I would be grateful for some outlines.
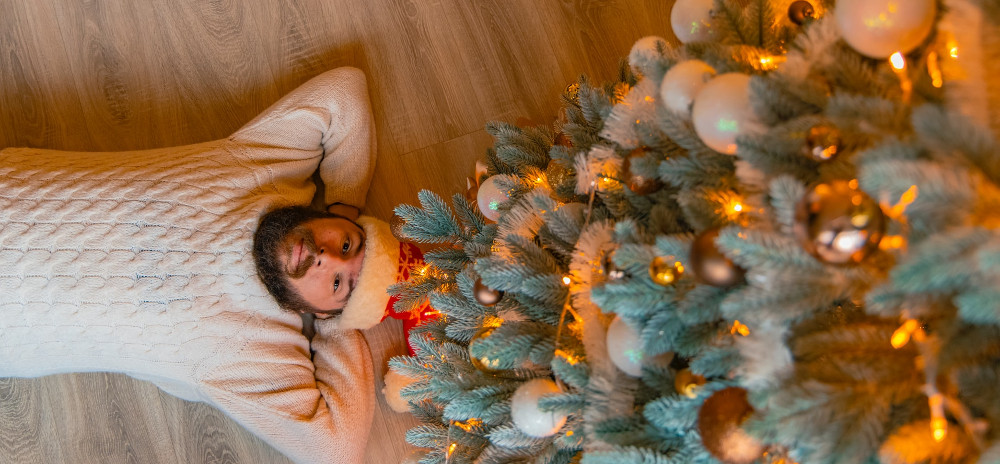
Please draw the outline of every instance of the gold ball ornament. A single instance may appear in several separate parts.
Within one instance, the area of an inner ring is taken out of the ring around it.
[[[625,158],[623,164],[622,172],[626,176],[629,189],[633,192],[639,195],[647,195],[656,191],[662,187],[662,183],[657,177],[647,177],[633,173],[631,169],[632,163],[639,158],[645,157],[648,151],[644,146],[631,151]]]
[[[469,354],[472,365],[478,370],[484,373],[491,374],[501,370],[499,367],[499,360],[493,359],[486,357],[477,357],[473,355],[472,350],[473,345],[482,340],[489,337],[496,329],[496,327],[485,327],[475,334],[469,342]]]
[[[744,431],[741,426],[752,414],[754,410],[747,400],[747,391],[738,387],[730,387],[712,394],[702,405],[698,414],[698,426],[703,445],[716,459],[729,464],[749,464],[761,458],[765,449],[764,445]]]
[[[707,381],[703,376],[692,373],[689,368],[684,368],[675,374],[674,384],[676,392],[690,398],[695,398],[697,395],[697,390],[700,386],[705,385]]]
[[[684,271],[683,265],[673,256],[657,256],[651,262],[649,268],[649,275],[652,281],[657,284],[665,287],[674,284],[680,278]]]
[[[744,282],[745,270],[735,264],[721,252],[715,244],[715,240],[719,234],[719,229],[713,228],[705,231],[698,235],[693,242],[690,254],[690,268],[696,279],[702,283],[718,287],[731,287]]]
[[[821,123],[810,128],[806,136],[806,143],[804,149],[809,156],[815,160],[822,162],[831,160],[840,152],[842,141],[840,131],[835,127],[829,124]]]
[[[499,302],[503,295],[503,292],[495,290],[483,284],[481,278],[477,278],[474,284],[473,291],[476,301],[480,304],[486,306],[492,306]]]
[[[808,21],[814,20],[816,17],[816,10],[811,2],[803,0],[797,0],[790,5],[788,11],[788,18],[794,23],[799,26],[803,25]]]
[[[857,264],[877,248],[885,230],[887,221],[877,202],[857,188],[857,181],[838,180],[817,185],[810,190],[799,202],[796,213],[795,235],[803,247],[821,261],[831,264]]]

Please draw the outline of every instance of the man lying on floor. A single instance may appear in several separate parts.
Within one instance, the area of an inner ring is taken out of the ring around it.
[[[375,404],[370,352],[358,329],[379,322],[385,305],[368,317],[348,317],[351,290],[357,293],[363,263],[381,252],[364,252],[373,240],[348,221],[328,217],[294,230],[299,242],[286,242],[279,266],[328,294],[297,291],[302,307],[345,312],[319,322],[312,343],[302,334],[302,317],[281,308],[258,277],[252,256],[252,239],[262,216],[278,207],[310,204],[316,190],[312,177],[317,170],[325,185],[324,200],[337,213],[353,217],[364,202],[374,168],[374,131],[365,78],[359,70],[341,67],[308,81],[227,139],[181,147],[118,153],[87,153],[21,148],[0,150],[0,376],[35,377],[58,373],[103,371],[118,372],[149,381],[180,398],[211,403],[294,461],[313,463],[361,463]],[[331,274],[334,260],[350,256],[353,262]]]

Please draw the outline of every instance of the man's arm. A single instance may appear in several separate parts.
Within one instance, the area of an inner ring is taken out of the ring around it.
[[[293,185],[292,181],[307,182],[317,169],[325,186],[323,194],[324,205],[341,204],[363,209],[374,171],[375,153],[374,121],[364,73],[357,68],[343,67],[326,72],[311,79],[275,103],[257,118],[247,124],[230,137],[241,145],[255,147],[256,162],[264,164],[282,163],[281,175],[295,177],[278,179]]]

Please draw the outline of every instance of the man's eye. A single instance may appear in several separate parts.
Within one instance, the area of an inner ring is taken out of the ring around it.
[[[349,251],[350,247],[350,242],[348,241],[346,242],[345,242],[342,248],[342,253],[346,254]]]
[[[335,278],[334,285],[334,291],[337,291],[339,288],[340,282],[340,278],[338,277],[339,278]]]

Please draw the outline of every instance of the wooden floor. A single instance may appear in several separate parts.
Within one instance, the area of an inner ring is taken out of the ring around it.
[[[635,39],[652,34],[669,37],[670,0],[135,0],[15,0],[0,2],[0,146],[27,146],[60,149],[116,151],[186,144],[225,137],[285,93],[321,71],[344,65],[358,66],[368,74],[378,131],[378,163],[367,213],[388,219],[395,204],[415,201],[417,191],[427,188],[447,196],[464,189],[464,179],[492,141],[482,128],[490,120],[551,122],[557,112],[560,92],[581,73],[602,81],[613,77]],[[176,399],[143,382],[113,374],[75,374],[36,379],[0,379],[0,463],[262,463],[288,461],[213,408]],[[411,416],[391,413],[381,400],[368,450],[367,463],[399,463],[409,452],[402,435],[414,422]],[[387,357],[403,352],[400,327],[389,325],[368,332],[379,388]]]

